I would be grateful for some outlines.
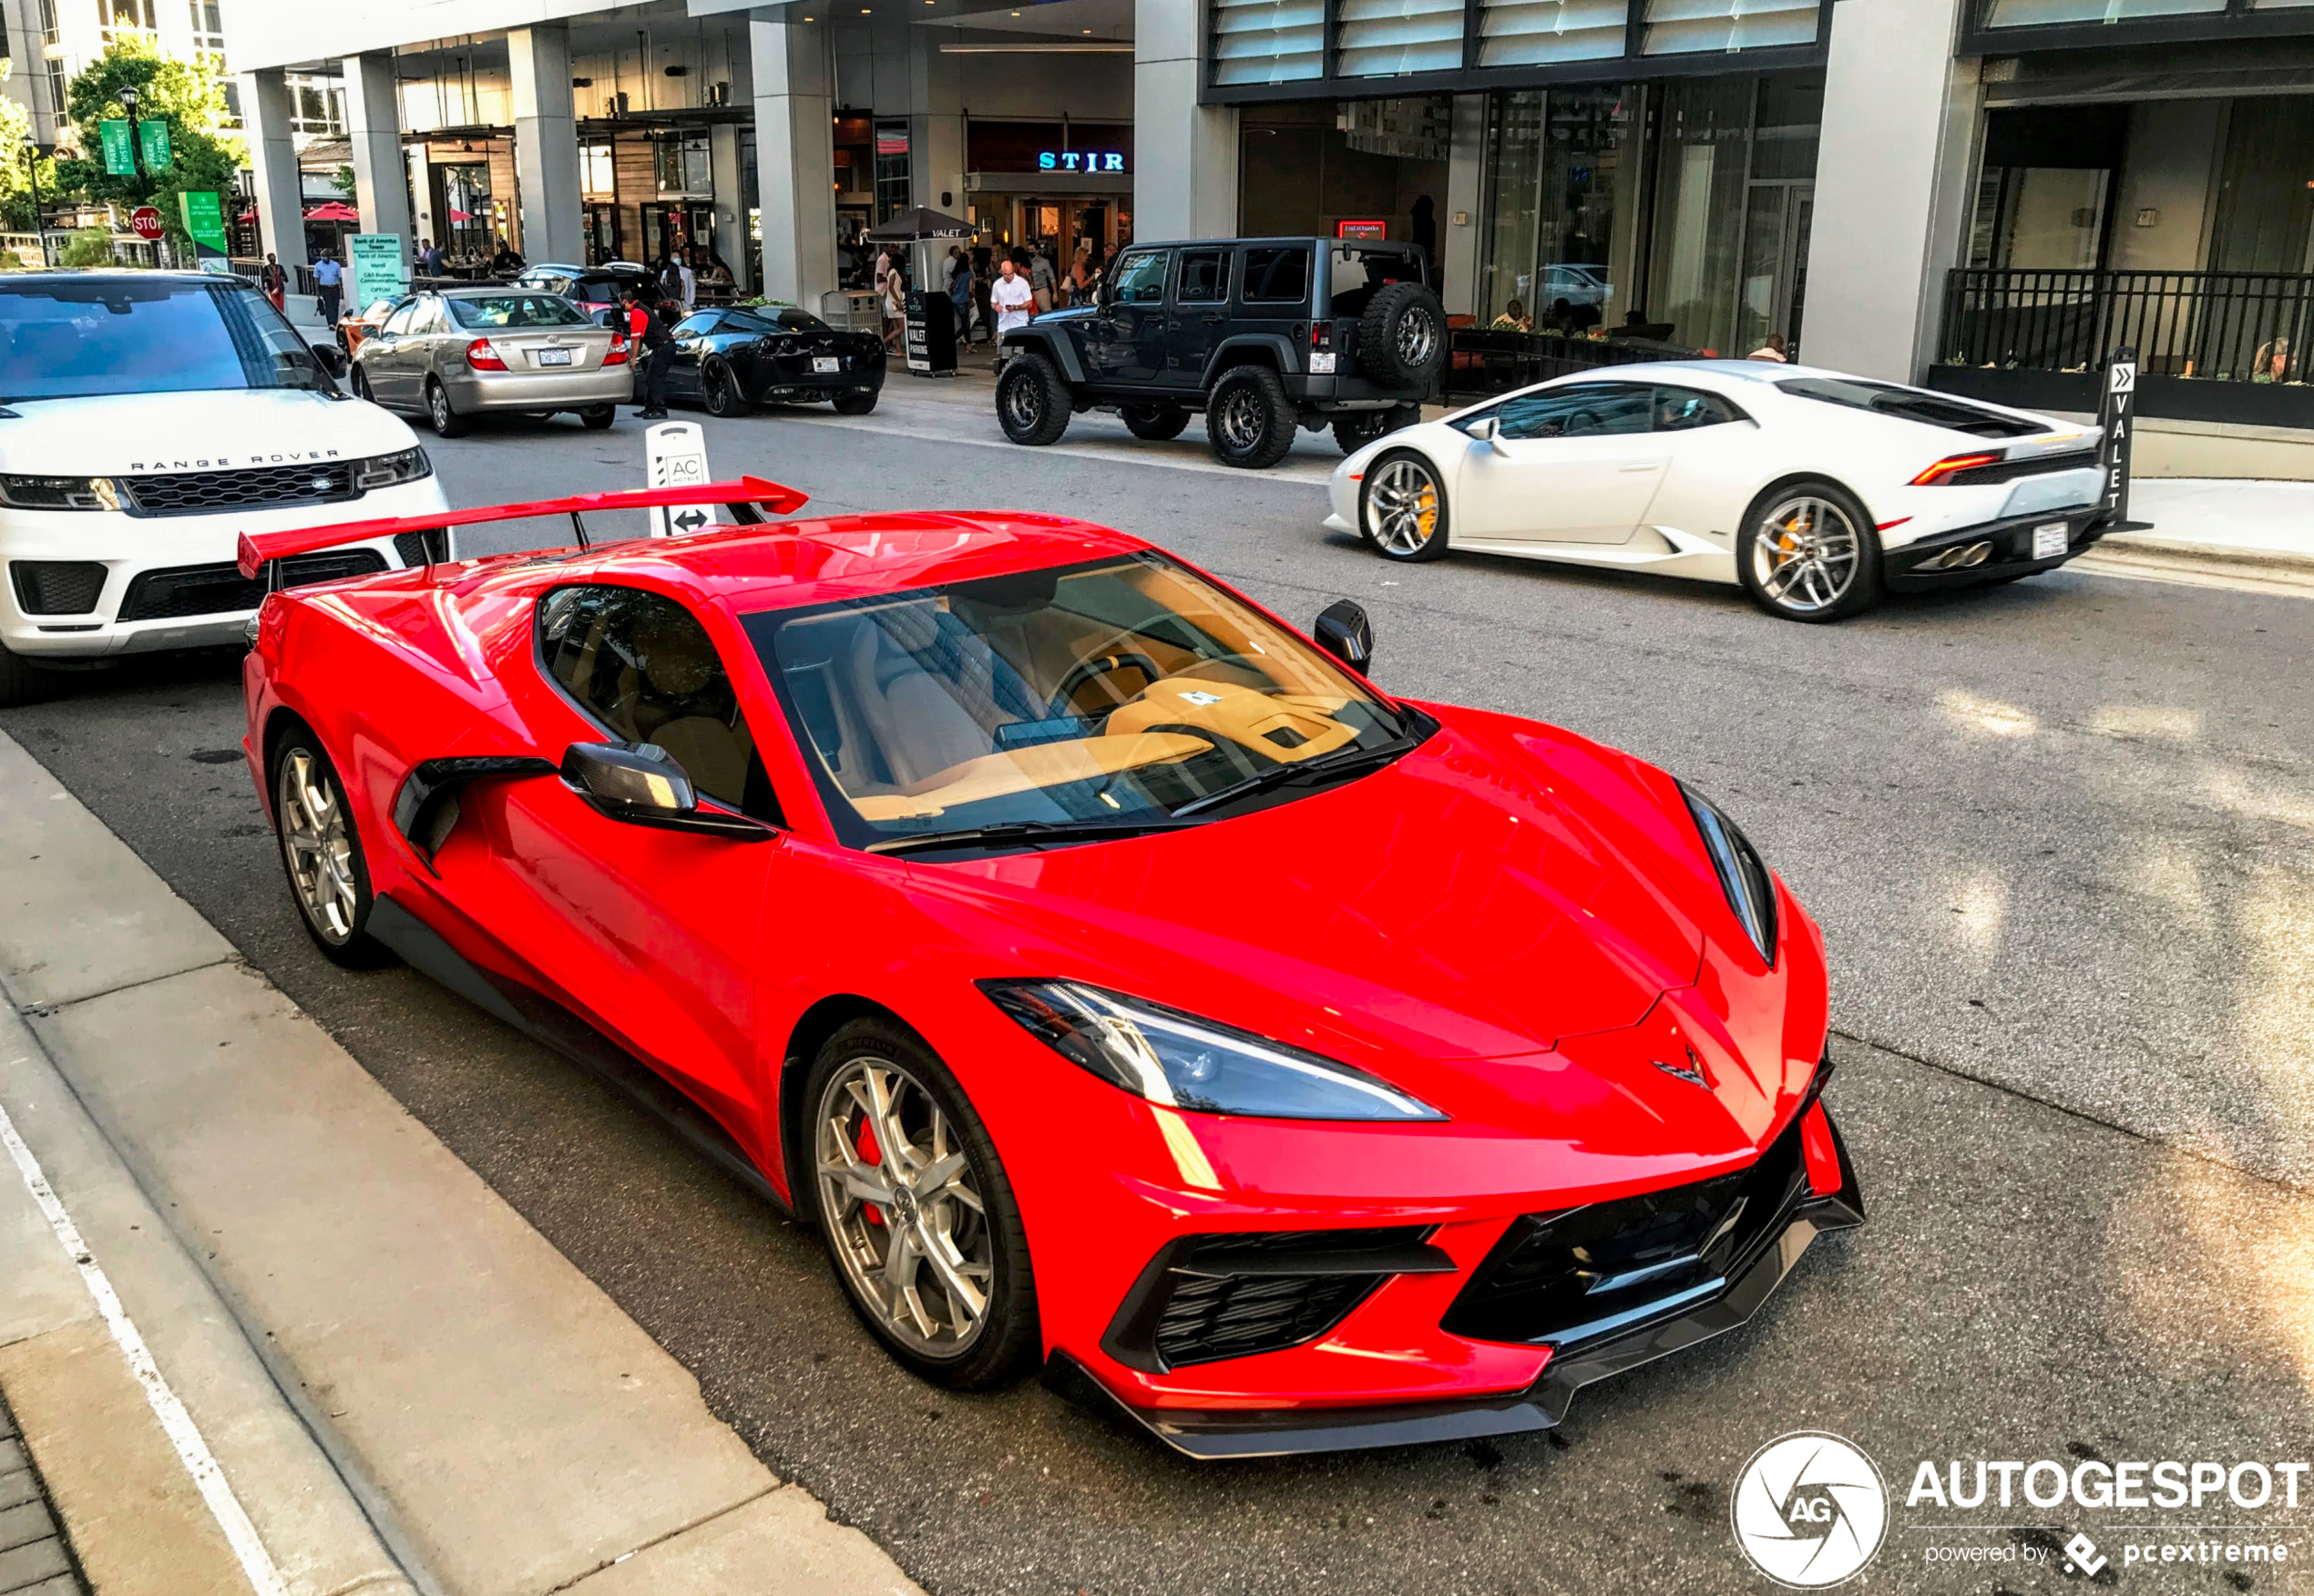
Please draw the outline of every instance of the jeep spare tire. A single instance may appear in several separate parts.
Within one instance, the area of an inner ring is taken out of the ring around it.
[[[1442,306],[1435,293],[1418,282],[1391,282],[1374,292],[1360,322],[1359,363],[1367,376],[1377,383],[1394,386],[1427,385],[1444,365],[1448,353],[1448,328]]]

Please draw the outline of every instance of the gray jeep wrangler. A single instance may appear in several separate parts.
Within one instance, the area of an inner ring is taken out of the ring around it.
[[[1135,436],[1172,438],[1202,410],[1213,452],[1225,465],[1263,469],[1285,456],[1296,425],[1314,431],[1329,425],[1345,454],[1418,418],[1420,404],[1448,358],[1448,327],[1423,250],[1410,243],[1293,238],[1135,244],[1121,252],[1094,304],[1046,312],[1003,335],[996,404],[1006,435],[1017,444],[1048,445],[1060,439],[1075,412],[1114,406]]]

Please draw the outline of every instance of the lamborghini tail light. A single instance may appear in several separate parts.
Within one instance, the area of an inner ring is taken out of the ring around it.
[[[2004,457],[2001,452],[1963,454],[1946,457],[1927,467],[1911,480],[1910,486],[1936,486],[1945,484],[1954,474],[1982,466],[2000,463]]]
[[[503,372],[508,368],[488,338],[477,338],[470,343],[465,353],[466,363],[473,370]]]

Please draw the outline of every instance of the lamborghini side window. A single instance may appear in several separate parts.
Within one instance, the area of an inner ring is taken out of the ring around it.
[[[733,685],[703,626],[683,605],[661,595],[618,586],[587,585],[555,588],[541,600],[538,612],[540,656],[546,671],[578,704],[623,742],[656,744],[683,768],[699,792],[757,818],[777,823],[778,808]]]

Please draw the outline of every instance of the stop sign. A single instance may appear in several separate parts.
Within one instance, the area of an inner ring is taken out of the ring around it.
[[[146,205],[134,209],[129,219],[130,229],[141,238],[148,241],[155,241],[161,238],[163,231],[161,214],[156,207]]]

